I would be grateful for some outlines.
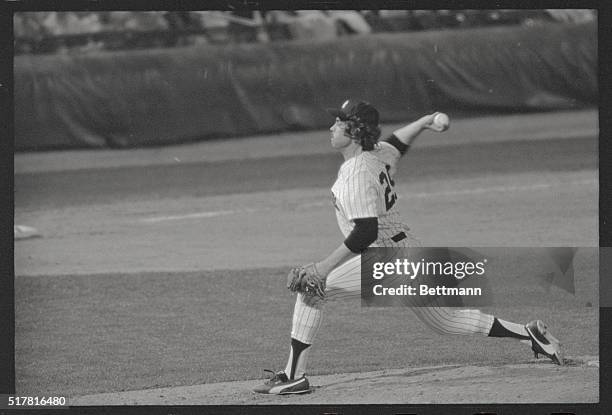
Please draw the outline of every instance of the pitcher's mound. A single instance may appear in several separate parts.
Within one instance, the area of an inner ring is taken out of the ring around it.
[[[476,404],[499,403],[594,403],[599,401],[599,361],[597,356],[568,357],[566,366],[556,366],[546,359],[532,360],[527,363],[499,366],[470,366],[448,365],[317,376],[309,376],[313,391],[304,395],[264,395],[252,393],[251,389],[265,380],[264,379],[134,391],[89,395],[71,399],[70,405],[80,406],[97,405],[237,405],[278,404],[285,405],[308,404],[431,404],[464,403]]]

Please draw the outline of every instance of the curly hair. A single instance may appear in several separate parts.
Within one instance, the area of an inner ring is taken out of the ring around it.
[[[372,151],[381,134],[380,128],[376,125],[366,123],[356,120],[350,119],[346,121],[347,127],[346,132],[350,137],[361,145],[363,151]]]

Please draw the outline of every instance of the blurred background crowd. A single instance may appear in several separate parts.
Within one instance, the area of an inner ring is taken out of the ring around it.
[[[582,23],[596,19],[595,11],[578,9],[538,9],[520,10],[497,9],[493,10],[378,10],[374,11],[338,10],[325,11],[315,10],[287,11],[171,11],[132,12],[128,11],[66,12],[19,12],[14,15],[15,54],[68,53],[82,53],[91,51],[186,46],[205,43],[216,44],[281,41],[286,40],[326,40],[342,36],[384,32],[401,32],[465,28],[498,25],[535,25],[547,22]]]

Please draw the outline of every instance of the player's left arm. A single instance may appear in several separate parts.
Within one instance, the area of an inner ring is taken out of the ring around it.
[[[326,276],[337,266],[352,257],[359,254],[377,239],[378,233],[378,217],[367,217],[354,219],[355,226],[351,232],[340,246],[337,247],[331,254],[321,261],[316,263],[315,267],[322,276]]]
[[[321,275],[326,276],[337,266],[351,257],[360,253],[376,240],[378,236],[378,211],[377,206],[379,185],[376,178],[368,170],[363,170],[354,173],[345,184],[348,188],[342,202],[348,219],[354,223],[353,229],[343,242],[328,256],[315,264]]]
[[[352,231],[341,245],[323,260],[316,263],[312,263],[291,270],[288,275],[287,288],[293,292],[300,292],[309,295],[317,296],[321,298],[325,298],[325,287],[328,274],[336,267],[350,258],[360,253],[376,240],[378,231],[378,221],[377,217],[369,217],[365,218],[354,219],[355,225]]]

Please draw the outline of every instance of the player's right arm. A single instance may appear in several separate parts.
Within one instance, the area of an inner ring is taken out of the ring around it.
[[[385,138],[380,141],[380,150],[377,155],[385,164],[389,166],[389,174],[392,178],[395,174],[397,164],[401,157],[405,154],[416,139],[424,130],[429,129],[440,132],[432,126],[434,118],[438,113],[436,112],[424,116],[415,121],[400,128],[394,131],[389,137]]]
[[[390,144],[398,150],[401,155],[405,154],[412,144],[423,131],[427,129],[432,129],[433,119],[438,112],[426,115],[413,122],[402,127],[394,131],[392,135],[389,138],[382,140]]]

